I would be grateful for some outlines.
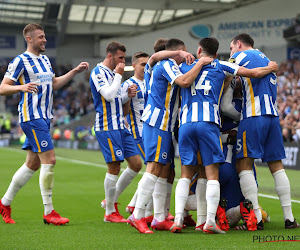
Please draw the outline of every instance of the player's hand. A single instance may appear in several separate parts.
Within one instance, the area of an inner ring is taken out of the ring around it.
[[[135,84],[133,84],[129,86],[128,89],[128,97],[131,98],[135,97],[137,93],[137,85]]]
[[[268,66],[272,67],[273,71],[272,69],[272,72],[276,72],[280,69],[279,68],[278,64],[274,61],[270,61],[268,64]]]
[[[179,56],[180,56],[185,59],[186,63],[189,65],[194,62],[195,58],[192,54],[185,51],[181,51],[179,52]]]
[[[40,86],[40,84],[36,83],[30,83],[26,84],[20,86],[20,91],[25,92],[23,93],[27,92],[32,93],[37,93],[38,91],[38,86]]]
[[[76,71],[74,72],[81,73],[83,71],[88,69],[89,67],[89,63],[87,62],[81,62],[74,70]]]
[[[227,143],[231,145],[234,145],[236,142],[237,135],[237,131],[235,130],[230,130],[222,133],[227,134],[228,134]]]
[[[203,65],[207,65],[211,63],[214,59],[215,58],[204,56],[200,58],[198,62],[199,63],[201,63]]]
[[[121,75],[123,75],[125,66],[125,63],[118,63],[115,69],[115,73],[117,73]]]

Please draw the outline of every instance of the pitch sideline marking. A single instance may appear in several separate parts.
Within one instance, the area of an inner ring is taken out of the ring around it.
[[[106,165],[89,162],[82,161],[78,160],[70,159],[58,156],[56,156],[56,159],[62,160],[73,163],[78,164],[86,165],[95,167],[104,168],[106,169],[107,167]],[[267,198],[278,200],[279,200],[279,197],[270,195],[263,194],[259,193],[258,196],[262,197]],[[21,150],[7,147],[3,148],[8,150],[20,152],[26,152]],[[300,204],[300,201],[298,200],[293,200],[292,198],[291,202],[298,203]],[[138,174],[142,175],[145,172],[140,171]],[[178,182],[179,179],[175,178],[174,181]],[[121,169],[121,171],[124,171],[124,169]]]

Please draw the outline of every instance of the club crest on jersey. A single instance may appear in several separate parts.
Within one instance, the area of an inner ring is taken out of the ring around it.
[[[116,155],[120,157],[122,155],[122,151],[121,150],[117,150],[116,153]]]
[[[102,77],[101,74],[97,74],[96,77],[97,81],[100,82],[102,81]]]
[[[41,143],[42,148],[43,147],[47,147],[48,146],[48,142],[45,140],[44,139]]]

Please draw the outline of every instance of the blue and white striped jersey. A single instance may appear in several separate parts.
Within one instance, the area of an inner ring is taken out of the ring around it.
[[[121,87],[119,90],[116,95],[116,96],[112,102],[108,102],[100,93],[101,89],[106,86],[110,86],[113,81],[115,73],[112,70],[100,63],[92,71],[90,77],[90,85],[95,107],[96,112],[95,125],[95,131],[103,131],[113,130],[124,129],[124,122],[122,102],[121,93]]]
[[[145,91],[144,100],[145,100],[144,104],[145,106],[147,105],[147,101],[149,93],[151,92],[151,88],[152,82],[151,83],[152,68],[149,63],[149,59],[148,62],[145,66],[144,71],[144,81]]]
[[[169,59],[158,62],[153,68],[152,73],[150,81],[150,87],[151,91],[148,95],[147,103],[144,111],[141,120],[153,127],[155,127],[165,131],[173,132],[178,113],[179,104],[178,87],[175,83],[173,86],[173,84],[176,78],[183,75],[174,59]]]
[[[19,114],[19,122],[26,122],[31,120],[43,118],[46,119],[52,119],[53,117],[52,111],[53,101],[53,78],[55,75],[48,57],[44,55],[40,55],[38,56],[27,51],[24,52],[24,53],[17,56],[13,60],[8,66],[7,73],[6,71],[5,77],[11,79],[19,85],[22,85],[34,82],[39,84],[37,93],[20,92],[20,100],[18,108]]]
[[[263,77],[255,79],[250,78],[242,77],[243,93],[244,102],[243,106],[242,115],[242,119],[249,117],[255,116],[268,115],[278,116],[277,105],[276,101],[277,93],[277,78],[275,73],[271,73]],[[256,49],[253,49],[240,52],[236,52],[230,59],[230,61],[250,69],[258,67],[262,67],[267,66],[270,60],[265,56],[265,54]]]
[[[203,66],[199,74],[194,82],[190,87],[186,88],[181,88],[181,105],[180,122],[180,126],[186,123],[191,122],[198,122],[202,121],[209,122],[213,122],[220,125],[220,118],[219,107],[223,89],[224,78],[228,75],[236,75],[238,70],[239,66],[235,64],[223,61],[216,60],[209,64],[210,65]],[[181,64],[180,70],[184,73],[188,72],[196,63],[199,60],[195,60],[195,61],[192,65],[188,65],[185,63]]]
[[[145,90],[144,81],[140,80],[133,76],[127,80],[122,84],[122,89],[121,91],[123,103],[124,103],[124,100],[128,100],[128,87],[131,85],[136,84],[138,87],[136,96],[130,99],[130,109],[129,113],[126,117],[129,126],[128,130],[129,129],[133,135],[134,139],[141,137],[142,137],[142,132],[143,124],[141,120],[141,118],[144,108],[144,100]]]

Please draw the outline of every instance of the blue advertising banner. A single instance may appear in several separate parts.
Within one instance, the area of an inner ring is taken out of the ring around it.
[[[0,35],[0,47],[1,49],[5,48],[9,48],[13,49],[16,48],[16,36],[8,36]]]
[[[287,50],[287,59],[290,60],[300,60],[300,47],[288,47]]]

